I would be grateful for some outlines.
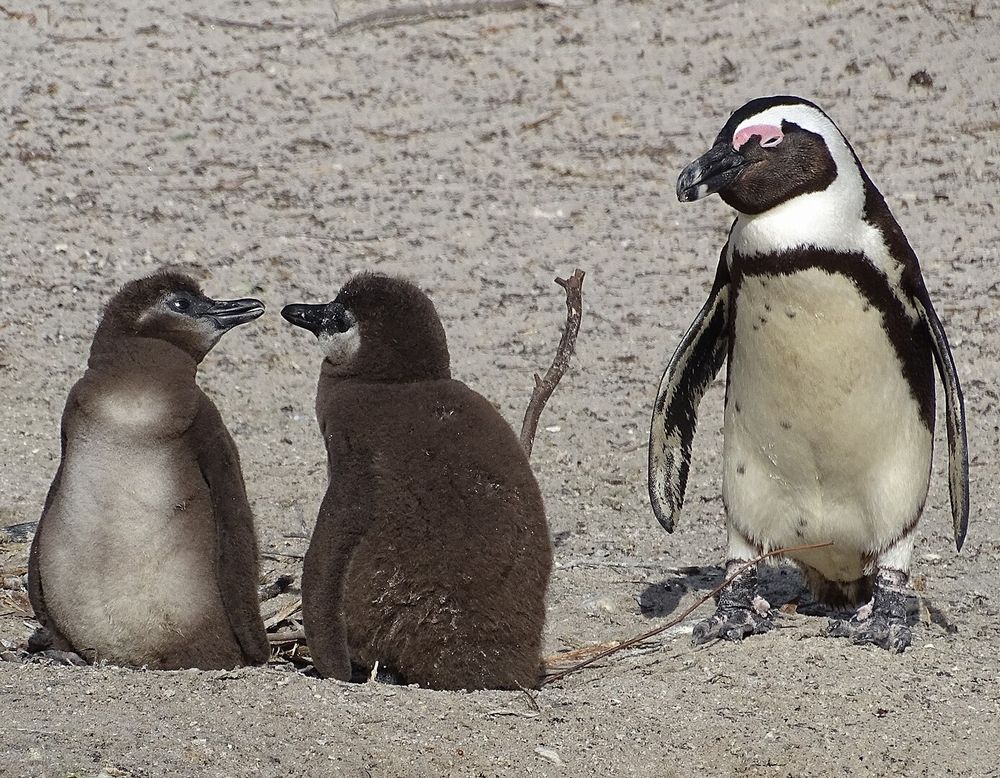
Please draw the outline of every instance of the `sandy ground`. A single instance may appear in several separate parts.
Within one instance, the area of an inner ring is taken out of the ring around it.
[[[973,510],[967,547],[957,555],[951,540],[942,432],[912,570],[923,589],[913,648],[899,656],[822,637],[825,618],[807,601],[766,637],[693,649],[683,632],[547,687],[531,702],[521,693],[455,693],[320,681],[276,667],[225,673],[170,673],[0,663],[0,776],[184,776],[815,775],[1000,776],[1000,603],[996,574],[1000,553],[998,195],[1000,4],[981,2],[589,2],[333,36],[334,6],[325,0],[28,3],[16,0],[0,11],[4,143],[0,155],[0,525],[35,520],[57,464],[59,416],[67,391],[81,373],[99,309],[118,284],[171,262],[193,269],[215,296],[259,295],[271,306],[264,318],[228,336],[203,364],[200,382],[216,400],[240,447],[268,573],[295,572],[325,483],[323,454],[312,413],[317,354],[276,312],[285,301],[328,300],[352,272],[366,268],[408,275],[433,294],[448,330],[455,374],[496,402],[507,419],[519,426],[534,372],[548,365],[565,309],[552,277],[587,269],[584,321],[574,365],[547,409],[533,456],[557,546],[546,633],[547,653],[625,637],[664,622],[716,582],[724,544],[720,487],[722,381],[705,398],[685,514],[672,537],[655,524],[645,494],[645,445],[650,404],[663,364],[706,294],[731,215],[718,199],[682,206],[672,194],[679,169],[706,149],[731,110],[755,95],[790,92],[814,98],[840,122],[920,255],[928,286],[951,337],[968,404]],[[0,638],[16,647],[33,629],[22,593],[0,591]],[[800,594],[798,574],[781,567],[767,577],[772,603]],[[3,576],[23,574],[28,545],[0,545]],[[188,12],[273,25],[265,29],[202,24]],[[380,6],[337,2],[341,21]]]

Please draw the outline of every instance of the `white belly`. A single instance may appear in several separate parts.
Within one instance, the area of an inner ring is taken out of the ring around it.
[[[734,336],[725,419],[724,472],[723,492],[729,520],[745,537],[767,549],[833,540],[834,548],[797,555],[832,580],[853,580],[868,571],[872,556],[887,549],[919,515],[927,492],[932,452],[932,434],[923,423],[893,347],[882,328],[880,311],[870,307],[848,278],[813,268],[785,276],[745,277],[739,289],[733,326]]]
[[[206,620],[225,625],[225,616],[215,582],[216,539],[210,496],[196,463],[181,440],[131,442],[80,437],[70,438],[58,493],[46,516],[40,562],[47,608],[61,630],[79,651],[93,651],[95,658],[124,663],[156,663],[157,652],[168,646],[199,639],[197,632]]]

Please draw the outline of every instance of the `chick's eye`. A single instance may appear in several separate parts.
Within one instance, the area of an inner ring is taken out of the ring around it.
[[[333,317],[333,322],[334,330],[339,333],[345,333],[350,329],[353,323],[351,316],[344,310],[338,310]]]
[[[170,307],[174,310],[182,313],[188,311],[191,306],[191,302],[188,298],[182,297],[177,297],[170,301]]]

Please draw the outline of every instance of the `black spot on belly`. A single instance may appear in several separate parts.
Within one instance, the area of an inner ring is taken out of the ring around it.
[[[760,320],[760,324],[763,325],[767,323],[767,318],[763,316],[761,316],[759,322]]]
[[[786,316],[790,319],[794,319],[796,315],[796,312],[792,310],[787,310],[786,312]]]
[[[771,311],[771,307],[769,303],[764,303],[764,307],[765,311],[769,312]]]
[[[783,429],[787,430],[791,429],[791,423],[786,420],[780,420],[780,425]]]
[[[844,276],[852,282],[862,298],[863,309],[877,314],[901,364],[912,395],[919,407],[921,420],[927,429],[934,429],[934,382],[932,352],[929,331],[922,320],[910,317],[903,301],[908,297],[921,297],[922,293],[918,267],[906,240],[888,212],[881,196],[866,180],[865,218],[880,230],[896,256],[903,258],[904,267],[899,289],[891,284],[884,273],[877,268],[860,252],[842,252],[813,248],[800,248],[750,257],[733,252],[731,267],[732,300],[737,300],[746,276],[755,277],[763,288],[769,278],[793,274],[815,267],[828,274]],[[786,315],[794,319],[791,311],[786,310]]]
[[[745,465],[741,463],[737,465],[736,471],[738,475],[744,475],[746,470]]]
[[[797,524],[800,529],[804,529],[808,526],[807,521],[804,516],[799,516]]]
[[[741,413],[741,408],[738,402],[739,401],[734,401],[735,412],[738,414]]]

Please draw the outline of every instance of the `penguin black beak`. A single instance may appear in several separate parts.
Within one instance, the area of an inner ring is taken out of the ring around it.
[[[211,319],[218,329],[225,331],[258,318],[265,312],[265,306],[261,301],[251,298],[243,298],[245,299],[212,301],[211,305],[203,315]]]
[[[328,317],[328,304],[313,305],[309,304],[290,304],[283,307],[281,311],[281,316],[294,325],[308,330],[318,337],[323,328]]]
[[[677,188],[677,196],[680,202],[691,202],[721,191],[732,183],[750,162],[740,152],[733,149],[728,140],[718,142],[707,152],[684,168],[678,179]]]

